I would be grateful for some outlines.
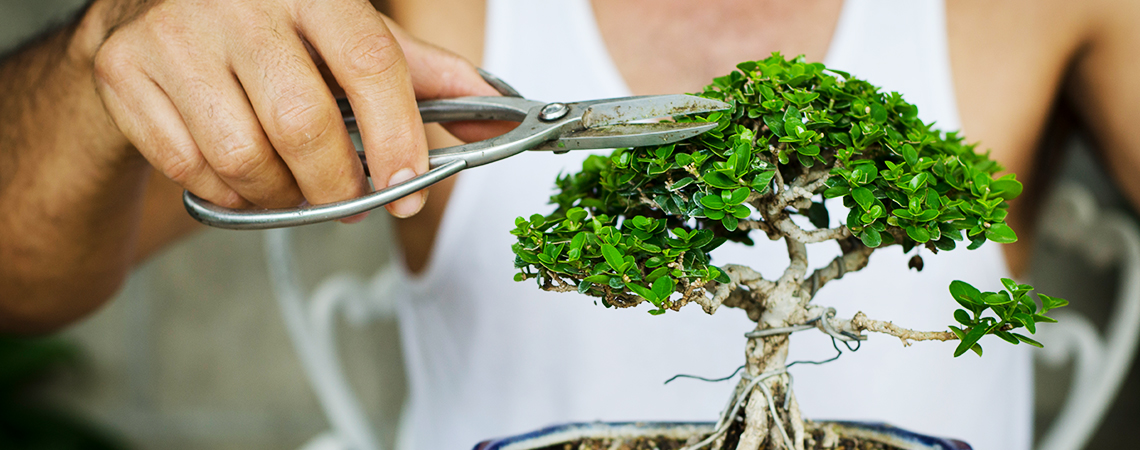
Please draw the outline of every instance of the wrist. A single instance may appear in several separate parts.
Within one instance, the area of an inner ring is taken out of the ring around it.
[[[141,156],[121,132],[107,112],[96,88],[94,69],[94,63],[96,55],[114,26],[110,19],[114,6],[108,0],[96,0],[89,5],[79,18],[64,35],[65,56],[59,63],[59,73],[68,79],[62,81],[71,86],[69,94],[76,107],[75,111],[80,112],[87,125],[86,135],[89,140],[85,148],[96,151],[106,162],[128,162],[135,159],[142,160]]]

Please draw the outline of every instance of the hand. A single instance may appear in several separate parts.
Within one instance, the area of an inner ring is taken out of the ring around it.
[[[152,0],[105,0],[94,5],[110,33],[95,55],[96,86],[112,119],[150,164],[189,191],[213,203],[229,207],[291,207],[306,201],[315,205],[358,197],[368,192],[364,174],[334,100],[334,90],[343,89],[357,117],[373,183],[378,190],[428,170],[426,138],[415,100],[473,95],[498,95],[463,58],[411,38],[364,0],[270,0],[256,1]],[[403,218],[419,212],[425,198],[422,191],[387,206],[390,213]]]

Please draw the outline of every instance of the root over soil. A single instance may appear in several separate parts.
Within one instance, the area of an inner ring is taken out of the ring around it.
[[[550,446],[539,450],[679,450],[698,441],[703,436],[699,436],[686,440],[672,438],[649,436],[625,439],[621,438],[588,438]],[[848,437],[840,435],[836,438],[827,436],[824,430],[808,422],[807,430],[808,434],[804,447],[809,450],[902,450],[897,447],[883,443]],[[730,427],[723,448],[730,449],[735,448],[742,427]],[[764,450],[771,449],[770,443],[766,443],[760,448]]]

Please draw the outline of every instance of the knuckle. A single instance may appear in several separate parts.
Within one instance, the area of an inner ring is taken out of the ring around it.
[[[275,104],[272,120],[274,124],[278,145],[283,150],[296,152],[315,147],[314,143],[321,142],[334,128],[336,121],[340,119],[339,114],[317,96],[312,95],[283,96],[289,100],[282,100]]]
[[[403,65],[403,55],[399,45],[393,36],[385,33],[369,32],[360,35],[349,41],[344,54],[345,69],[350,77],[368,77],[387,73],[394,69]]]
[[[217,162],[214,166],[214,170],[220,176],[227,179],[244,180],[256,175],[265,160],[261,146],[257,145],[256,141],[248,136],[235,132],[230,132],[223,136],[217,145],[218,155]]]
[[[173,152],[164,159],[159,168],[165,176],[181,186],[185,187],[199,175],[202,171],[204,161],[196,154],[189,152]]]
[[[133,69],[133,55],[129,46],[120,39],[113,36],[105,41],[96,52],[93,64],[94,76],[96,81],[101,84],[113,87]]]
[[[180,14],[170,2],[165,2],[156,5],[147,10],[142,19],[146,29],[155,37],[175,37],[184,35],[188,29],[187,18]]]

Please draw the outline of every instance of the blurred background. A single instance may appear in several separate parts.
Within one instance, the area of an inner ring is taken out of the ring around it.
[[[70,429],[69,442],[87,442],[91,448],[238,449],[295,449],[330,428],[291,344],[266,273],[261,232],[234,233],[210,229],[173,246],[137,270],[117,298],[92,317],[51,340],[0,339],[0,403],[0,421],[26,420],[43,425],[45,434]],[[390,312],[365,325],[338,324],[340,352],[348,377],[384,447],[391,449],[406,388],[397,325]],[[381,212],[357,226],[317,225],[294,231],[302,289],[309,290],[328,275],[347,272],[366,279],[381,270],[392,256],[389,218]],[[1083,252],[1047,239],[1038,239],[1029,281],[1040,289],[1071,300],[1074,309],[1102,329],[1111,319],[1122,274],[1118,264],[1092,264]],[[1045,142],[1050,156],[1042,169],[1056,174],[1056,184],[1077,183],[1091,194],[1099,208],[1116,210],[1135,220],[1135,216],[1101,170],[1095,151],[1080,136],[1076,122],[1059,104],[1051,137]],[[14,47],[48,25],[67,20],[83,0],[0,0],[0,52]],[[1086,449],[1133,448],[1135,423],[1140,423],[1140,373],[1134,367]],[[1037,427],[1039,436],[1056,417],[1073,377],[1072,364],[1037,364]]]

